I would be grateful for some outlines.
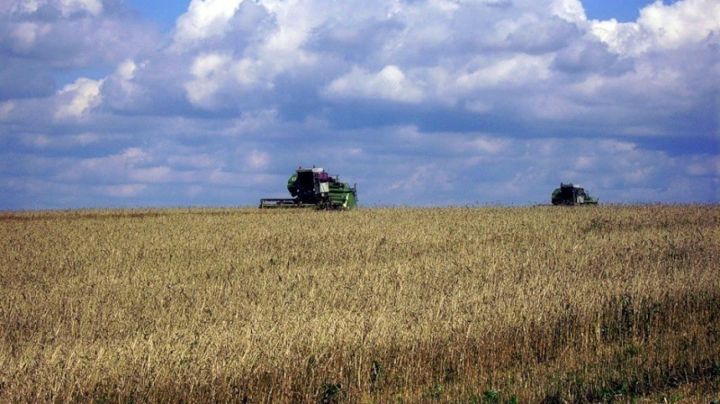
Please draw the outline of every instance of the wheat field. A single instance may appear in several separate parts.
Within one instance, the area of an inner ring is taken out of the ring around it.
[[[104,210],[0,213],[0,401],[188,402],[547,402],[660,401],[709,402],[720,398],[720,206],[602,206],[574,208],[539,207],[383,208],[339,212],[239,209]]]

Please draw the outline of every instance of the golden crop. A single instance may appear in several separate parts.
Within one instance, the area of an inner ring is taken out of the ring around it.
[[[332,212],[238,209],[136,210],[0,213],[0,401],[146,401],[353,402],[426,401],[479,402],[598,401],[636,397],[654,400],[681,398],[707,402],[720,397],[720,206],[608,206],[571,208],[507,208],[363,209],[347,212]]]

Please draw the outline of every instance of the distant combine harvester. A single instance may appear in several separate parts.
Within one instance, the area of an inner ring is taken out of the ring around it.
[[[289,208],[313,208],[319,210],[347,210],[355,208],[357,204],[357,190],[356,185],[350,186],[346,183],[339,181],[339,177],[330,175],[322,168],[305,168],[299,167],[289,178],[287,182],[287,188],[292,198],[264,198],[260,200],[259,208],[264,209]],[[555,189],[552,193],[551,200],[552,204],[569,206],[580,205],[598,205],[598,199],[593,197],[582,186],[561,182],[560,187]]]
[[[552,194],[551,201],[553,205],[598,205],[598,199],[593,197],[581,186],[577,185],[561,183],[560,187],[555,189]]]
[[[357,199],[357,193],[356,186],[351,187],[346,183],[340,182],[338,176],[332,177],[322,168],[299,168],[288,178],[287,188],[292,198],[268,198],[260,199],[260,209],[273,208],[314,208],[320,210],[348,210],[356,207]]]

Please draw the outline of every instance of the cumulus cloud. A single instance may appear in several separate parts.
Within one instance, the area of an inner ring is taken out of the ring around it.
[[[13,49],[20,53],[26,52],[32,48],[38,38],[45,35],[50,31],[50,27],[46,24],[41,24],[29,22],[23,22],[18,24],[17,24],[11,32],[11,36],[14,40],[13,45]]]
[[[210,107],[213,105],[214,95],[225,85],[229,78],[228,67],[231,61],[230,57],[226,55],[213,53],[199,55],[193,62],[191,72],[193,76],[193,80],[185,84],[185,88],[187,92],[190,102],[196,105]]]
[[[191,1],[187,12],[178,18],[174,38],[176,44],[181,45],[191,44],[212,37],[223,36],[228,28],[228,24],[236,12],[243,0],[194,0]]]
[[[370,204],[436,203],[440,204],[541,202],[558,181],[582,182],[603,199],[620,202],[718,200],[718,169],[717,76],[720,72],[719,5],[709,0],[681,0],[668,5],[658,1],[641,9],[637,21],[592,20],[577,0],[456,0],[339,2],[328,0],[193,0],[164,37],[130,12],[126,3],[95,0],[35,0],[1,2],[0,49],[0,130],[4,141],[0,178],[4,195],[21,195],[0,201],[0,206],[23,206],[29,199],[39,204],[93,204],[94,199],[79,199],[85,186],[105,204],[173,204],[190,197],[194,203],[254,204],[257,198],[284,192],[282,184],[297,165],[322,165],[360,184],[362,202]],[[41,197],[43,192],[62,194],[64,198]],[[704,191],[687,193],[693,187]]]
[[[129,81],[133,79],[138,66],[136,64],[132,59],[127,59],[120,64],[117,68],[115,74],[121,79],[125,81]]]
[[[357,68],[331,82],[327,88],[326,93],[331,96],[354,98],[375,98],[403,102],[418,102],[422,100],[423,96],[422,90],[406,76],[398,66],[392,65],[388,65],[376,73],[370,73]]]
[[[586,20],[584,8],[579,0],[553,0],[551,4],[551,10],[552,14],[568,21],[573,22],[582,22]]]
[[[481,137],[470,141],[469,146],[482,152],[490,154],[496,154],[502,151],[506,146],[506,142],[500,139],[485,138]]]
[[[635,22],[621,23],[614,19],[603,21],[592,21],[591,32],[609,46],[611,50],[620,54],[631,54],[636,55],[653,50],[676,49],[684,45],[705,40],[714,32],[716,36],[720,30],[720,5],[717,1],[709,0],[686,0],[667,5],[659,0],[641,10],[639,19]]]
[[[5,58],[23,57],[25,64],[37,62],[52,67],[70,68],[99,63],[112,64],[132,55],[154,47],[147,41],[157,41],[157,35],[150,27],[133,18],[130,11],[118,4],[106,10],[101,0],[49,0],[25,1],[11,0],[0,12],[4,22],[0,27],[0,53]]]
[[[100,104],[102,100],[101,89],[103,80],[94,80],[86,78],[79,78],[74,82],[65,86],[58,94],[59,104],[55,112],[55,118],[61,119],[68,118],[81,118],[92,109]]]
[[[0,12],[16,14],[32,14],[47,8],[58,10],[62,15],[66,17],[71,14],[78,12],[87,12],[93,15],[97,15],[103,11],[103,6],[102,1],[98,0],[5,0],[0,7]]]
[[[461,91],[469,91],[477,89],[481,87],[493,87],[507,85],[512,85],[514,86],[526,84],[530,81],[535,82],[542,80],[548,79],[550,75],[549,67],[550,63],[550,58],[546,56],[530,56],[522,54],[518,54],[508,58],[499,60],[487,66],[485,66],[458,76],[456,83]]]
[[[58,148],[79,147],[90,145],[99,141],[101,137],[93,133],[80,133],[80,134],[65,136],[53,136],[45,134],[30,134],[23,136],[21,140],[23,144],[38,148]]]
[[[516,102],[495,92],[492,97],[498,102],[479,102],[478,93],[516,88],[531,96],[545,97],[545,87],[561,88],[553,96],[559,103],[578,104],[571,89],[581,80],[585,80],[584,89],[597,82],[595,88],[604,88],[618,76],[628,76],[625,82],[638,81],[633,68],[643,61],[631,60],[629,53],[619,54],[620,29],[608,28],[612,33],[603,33],[603,24],[613,25],[613,21],[589,21],[579,0],[554,0],[546,2],[460,2],[450,1],[369,3],[361,8],[319,0],[291,2],[262,1],[254,3],[256,19],[236,21],[250,3],[241,1],[224,2],[194,1],[176,25],[174,45],[187,51],[201,43],[216,50],[194,53],[190,71],[192,78],[184,82],[188,100],[199,108],[214,110],[231,102],[242,103],[248,91],[285,92],[286,88],[278,87],[278,79],[285,86],[302,86],[303,82],[313,83],[315,91],[331,99],[378,99],[409,104],[441,102],[468,106],[469,111],[487,111],[487,106]],[[708,33],[716,29],[710,16],[697,25],[690,11],[706,7],[695,0],[668,6],[656,3],[645,8],[631,30],[639,32],[627,41],[641,41],[653,31],[656,37],[666,35],[654,28],[656,19],[681,20],[680,27],[694,25],[693,31]],[[239,21],[258,26],[238,36]],[[645,44],[663,50],[660,41]],[[240,45],[222,39],[238,38]],[[515,107],[522,107],[526,102],[520,100]],[[255,38],[247,43],[244,37]],[[588,103],[581,108],[593,108]]]
[[[101,13],[103,9],[103,3],[99,0],[60,0],[59,2],[61,10],[64,15],[68,15],[74,12],[81,11],[86,11],[93,15],[97,15]]]
[[[190,72],[193,78],[184,82],[188,100],[198,107],[212,110],[229,99],[235,100],[249,90],[270,90],[274,88],[274,80],[282,74],[291,73],[296,69],[312,66],[317,62],[316,56],[302,48],[310,33],[324,18],[306,2],[261,3],[237,1],[229,2],[193,1],[187,13],[180,17],[177,22],[172,50],[176,52],[188,52],[208,46],[215,46],[219,51],[211,52],[203,51],[190,57],[194,58]],[[269,22],[263,23],[266,18]]]

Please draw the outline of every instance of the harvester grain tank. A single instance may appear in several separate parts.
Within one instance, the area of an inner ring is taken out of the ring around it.
[[[312,207],[325,210],[342,209],[342,210],[351,209],[356,206],[357,198],[356,186],[351,187],[346,183],[340,182],[338,178],[331,176],[322,168],[300,168],[288,178],[287,188],[292,198],[283,198],[279,199],[271,198],[261,199],[259,208],[299,208]]]
[[[551,201],[553,205],[595,205],[599,202],[597,199],[592,197],[583,187],[577,185],[561,183],[560,187],[555,189],[552,194]]]

